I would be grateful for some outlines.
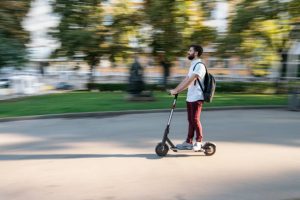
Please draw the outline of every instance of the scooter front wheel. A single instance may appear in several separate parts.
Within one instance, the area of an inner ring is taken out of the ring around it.
[[[216,150],[216,145],[212,143],[209,143],[209,142],[205,144],[203,148],[204,148],[205,151],[204,152],[206,156],[213,156],[211,155],[215,154]]]
[[[161,141],[160,143],[158,143],[155,149],[156,154],[159,156],[166,156],[169,150],[169,148],[167,144],[163,144]]]

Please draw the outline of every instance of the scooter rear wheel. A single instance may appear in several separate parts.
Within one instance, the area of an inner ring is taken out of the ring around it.
[[[164,144],[160,142],[161,143],[158,143],[155,149],[155,151],[158,156],[166,156],[169,150],[169,148],[167,144]]]
[[[206,156],[211,156],[215,154],[216,150],[216,145],[211,143],[206,143],[203,148],[204,148],[205,151],[204,152]]]

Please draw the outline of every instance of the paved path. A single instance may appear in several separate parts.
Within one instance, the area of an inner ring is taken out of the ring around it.
[[[285,200],[300,199],[300,113],[281,110],[236,110],[234,111],[212,111],[204,112],[202,116],[206,140],[214,141],[217,145],[217,152],[214,156],[208,157],[193,152],[176,154],[171,151],[165,158],[158,158],[154,152],[155,145],[160,141],[169,113],[137,114],[106,118],[62,119],[34,120],[9,122],[0,122],[0,200],[147,200],[228,200],[260,200]],[[171,129],[171,137],[175,143],[180,142],[185,137],[187,124],[184,112],[175,113]]]

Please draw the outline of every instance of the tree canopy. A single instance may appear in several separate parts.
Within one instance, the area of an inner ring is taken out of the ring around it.
[[[9,66],[20,67],[26,60],[27,53],[26,52],[26,48],[25,44],[29,41],[29,34],[22,26],[22,22],[28,11],[30,7],[31,0],[1,0],[0,3],[0,67]]]
[[[217,1],[165,0],[146,0],[142,1],[120,0],[109,1],[105,0],[57,0],[52,2],[55,13],[59,14],[60,18],[59,26],[51,30],[51,34],[61,43],[60,47],[54,52],[53,56],[60,56],[73,58],[80,56],[88,63],[92,71],[104,55],[114,62],[119,59],[126,59],[133,53],[146,50],[154,55],[164,52],[167,60],[171,61],[182,54],[190,44],[196,43],[204,46],[213,43],[217,45],[219,57],[228,57],[237,54],[243,58],[248,58],[253,62],[253,66],[260,68],[266,68],[280,58],[278,53],[290,46],[290,35],[295,21],[299,23],[300,15],[300,4],[298,0],[283,1],[279,0],[226,0],[230,5],[231,11],[228,20],[229,25],[226,33],[220,34],[213,28],[205,23],[211,18],[212,12],[216,5]],[[17,66],[23,63],[26,57],[26,49],[25,44],[29,41],[29,36],[22,26],[22,22],[29,9],[31,0],[1,0],[0,5],[0,66]]]
[[[170,60],[179,55],[184,50],[185,52],[188,44],[195,43],[207,44],[215,39],[216,33],[214,29],[204,26],[205,15],[201,8],[201,4],[193,1],[173,0],[157,0],[145,1],[141,3],[135,3],[129,0],[112,2],[97,0],[57,0],[53,5],[54,11],[61,16],[61,21],[59,27],[53,31],[53,35],[61,42],[61,48],[55,52],[56,57],[58,55],[71,57],[79,53],[83,53],[90,66],[95,66],[103,55],[108,55],[114,62],[117,56],[126,58],[131,53],[139,51],[145,47],[151,47],[152,53],[164,52]]]
[[[229,57],[233,55],[238,55],[249,60],[250,60],[250,66],[254,69],[267,69],[271,67],[273,63],[279,61],[282,50],[289,48],[290,34],[292,27],[293,18],[299,17],[299,1],[262,0],[264,1],[256,0],[242,0],[240,1],[228,1],[231,3],[232,11],[229,19],[229,29],[226,35],[218,38],[218,55],[222,57]]]

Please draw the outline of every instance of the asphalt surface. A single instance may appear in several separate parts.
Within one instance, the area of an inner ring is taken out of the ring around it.
[[[126,115],[96,118],[46,119],[4,122],[0,122],[0,200],[117,200],[144,200],[194,200],[203,199],[212,200],[219,199],[242,200],[254,199],[289,200],[300,199],[300,113],[283,110],[258,109],[260,110],[231,110],[203,112],[201,117],[203,126],[205,140],[215,142],[217,146],[217,151],[215,155],[208,157],[201,153],[188,152],[176,153],[170,151],[166,157],[160,158],[155,154],[154,149],[157,143],[161,140],[168,117],[168,113],[155,113]],[[172,120],[170,137],[174,143],[182,142],[186,135],[187,124],[185,112],[175,112]]]

